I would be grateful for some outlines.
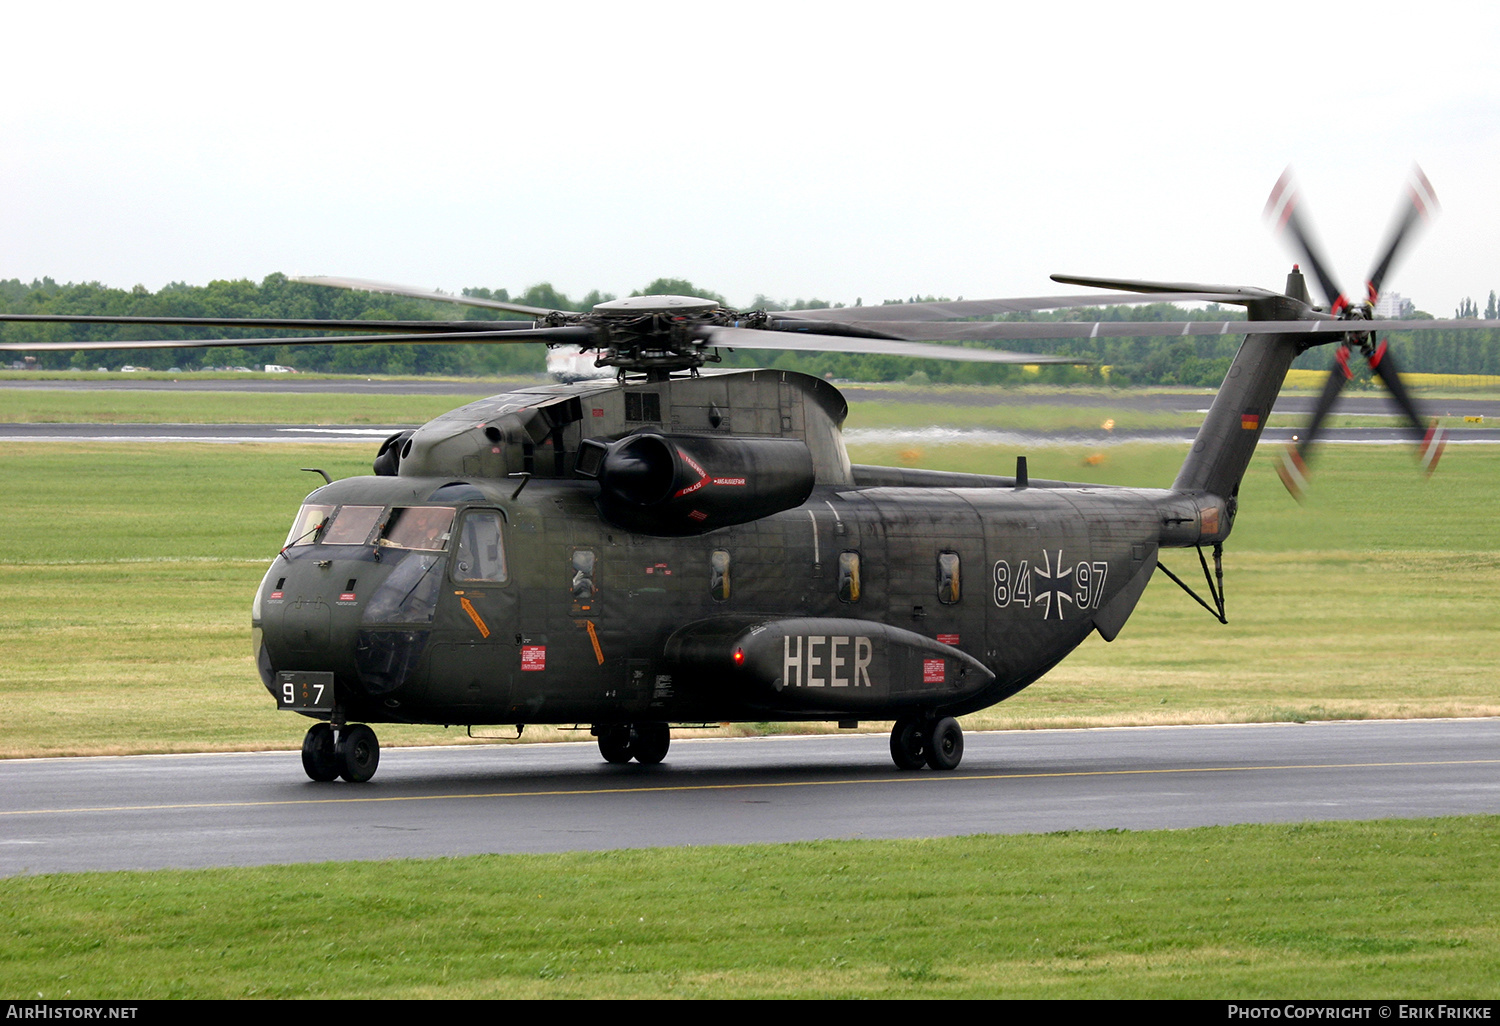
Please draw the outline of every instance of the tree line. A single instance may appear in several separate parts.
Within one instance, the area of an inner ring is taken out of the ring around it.
[[[214,281],[203,287],[174,282],[157,291],[109,288],[98,283],[59,284],[48,277],[30,282],[0,279],[0,312],[44,314],[291,318],[358,320],[493,320],[510,316],[497,311],[301,284],[274,273],[261,281]],[[529,344],[394,345],[379,342],[330,346],[278,343],[242,347],[53,352],[36,353],[40,368],[117,369],[125,365],[164,370],[283,364],[307,371],[376,374],[506,375],[544,372],[544,348]],[[1090,366],[1043,366],[1040,380],[1059,383],[1103,382],[1107,366],[1109,384],[1218,386],[1239,343],[1239,336],[1172,336],[1016,341],[992,346],[1091,360]],[[917,380],[946,383],[1003,384],[1023,379],[1020,367],[854,354],[743,351],[722,353],[722,366],[770,366],[840,379],[872,381]],[[1396,333],[1389,341],[1405,371],[1455,374],[1500,374],[1500,326],[1494,331]],[[241,329],[133,328],[129,334],[117,326],[0,324],[0,341],[51,342],[122,339],[258,338],[299,334]],[[1086,319],[1102,321],[1233,320],[1245,317],[1238,307],[1187,310],[1163,303],[1005,315],[1001,320],[1034,321]],[[503,288],[465,288],[463,295],[579,312],[617,297],[595,290],[575,301],[546,282],[514,294]],[[700,296],[724,304],[723,296],[681,279],[657,279],[632,295],[671,294]],[[790,311],[844,306],[819,299],[779,301],[758,294],[750,309]],[[1333,359],[1326,346],[1299,356],[1296,367],[1327,367]],[[1454,315],[1478,317],[1477,304],[1467,298]],[[1484,317],[1500,320],[1495,293],[1491,292]],[[914,296],[886,303],[946,301],[947,297]]]

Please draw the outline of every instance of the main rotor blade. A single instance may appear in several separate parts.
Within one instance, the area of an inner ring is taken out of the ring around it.
[[[355,278],[331,276],[307,276],[289,278],[295,282],[352,290],[394,295],[409,298],[426,299],[519,313],[537,317],[544,317],[550,314],[567,312],[475,297],[448,294],[432,290]]]
[[[1288,234],[1318,281],[1332,315],[1337,316],[1349,305],[1349,301],[1334,279],[1309,227],[1304,223],[1299,211],[1299,197],[1291,175],[1291,168],[1287,168],[1277,182],[1267,202],[1265,214],[1275,221],[1277,229]]]
[[[889,337],[890,345],[909,346],[925,341],[1074,339],[1265,334],[1325,335],[1329,343],[1340,339],[1356,324],[1359,332],[1495,330],[1495,322],[1478,319],[1339,321],[1322,317],[1318,319],[1273,321],[1261,320],[1148,322],[1126,321],[1078,322],[886,322],[871,326],[868,334]],[[378,328],[366,337],[290,337],[247,339],[206,339],[40,342],[0,341],[0,351],[26,352],[123,349],[227,347],[249,345],[488,342],[538,342],[588,345],[596,341],[595,329],[583,324],[541,328],[526,322],[464,322],[461,331],[444,322],[418,322],[422,325],[387,335],[391,328]],[[879,339],[833,335],[839,325],[829,324],[829,334],[789,328],[780,331],[725,327],[704,330],[766,335],[763,345],[745,341],[710,343],[745,348],[780,350],[872,352],[929,357],[929,352],[898,353],[893,349],[854,349],[852,342],[877,342]],[[55,322],[119,323],[118,319],[42,315]],[[1017,354],[1020,360],[995,362],[1085,362],[1070,358]],[[362,330],[372,325],[395,325],[401,322],[357,322],[346,330]],[[938,346],[939,352],[994,353],[999,351],[975,349],[960,350]],[[968,355],[937,358],[986,361],[989,357]],[[0,319],[12,320],[39,315],[0,315]],[[804,345],[790,341],[798,338],[816,341]],[[160,324],[163,319],[145,319],[141,323]],[[858,333],[860,324],[841,325]],[[435,332],[425,326],[429,323],[440,327]]]
[[[1022,340],[1180,336],[1184,337],[1259,334],[1327,335],[1330,342],[1341,338],[1356,324],[1359,331],[1422,331],[1476,329],[1493,330],[1496,323],[1475,319],[1453,320],[1415,320],[1341,321],[1322,316],[1315,319],[1294,320],[1104,321],[901,322],[897,321],[876,322],[868,325],[872,332],[909,341]],[[774,321],[772,331],[806,335],[810,334],[794,326],[796,322]],[[866,327],[858,322],[843,322],[837,326],[857,330]],[[833,336],[835,324],[826,324],[827,336]],[[789,325],[778,330],[776,323]]]
[[[912,321],[936,321],[1002,314],[1111,305],[1125,305],[1167,302],[1245,302],[1240,295],[1226,291],[1221,294],[1204,294],[1197,290],[1146,296],[1126,296],[1103,294],[907,303],[893,303],[879,306],[830,308],[786,311],[768,311],[769,315],[778,318],[856,323],[879,323],[889,320]]]
[[[1425,424],[1416,403],[1400,377],[1394,356],[1389,350],[1386,342],[1382,341],[1368,361],[1372,371],[1380,378],[1407,417],[1420,441],[1419,458],[1425,473],[1431,475],[1446,443],[1446,433],[1434,420]]]
[[[1188,301],[1238,303],[1247,303],[1254,299],[1273,298],[1280,294],[1258,287],[1105,278],[1060,274],[1052,274],[1051,279],[1060,283],[1125,291],[1153,295],[1149,302],[1167,301],[1171,302]]]
[[[739,349],[872,354],[945,360],[950,361],[1016,364],[1086,364],[1092,362],[1083,358],[1009,352],[992,349],[937,345],[914,341],[877,339],[798,332],[781,332],[747,328],[710,326],[702,329],[700,336],[711,346]]]
[[[197,327],[253,328],[261,330],[319,330],[353,332],[366,331],[373,332],[437,333],[473,331],[525,330],[536,326],[533,321],[395,321],[265,318],[226,318],[206,317],[15,314],[0,313],[0,322],[25,323],[57,323]]]
[[[1414,230],[1431,218],[1440,208],[1430,183],[1418,165],[1414,165],[1408,187],[1405,205],[1399,208],[1383,249],[1383,254],[1376,262],[1367,279],[1367,298],[1371,304],[1375,303],[1385,279],[1394,265],[1400,251]]]
[[[1131,321],[1080,322],[1076,321],[1004,321],[1000,322],[972,321],[943,322],[931,321],[886,321],[876,323],[880,333],[888,337],[913,341],[930,341],[1028,340],[1114,337],[1151,337],[1155,336],[1243,334],[1265,330],[1246,321],[1165,322]],[[857,329],[861,326],[856,322],[837,326]]]
[[[362,344],[530,343],[590,345],[597,341],[595,329],[582,325],[567,326],[435,333],[417,333],[373,335],[191,340],[133,340],[0,343],[0,351],[94,351],[150,349],[175,349],[280,345],[324,344],[335,345]]]

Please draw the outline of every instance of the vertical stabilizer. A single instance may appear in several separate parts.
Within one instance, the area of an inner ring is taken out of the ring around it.
[[[1215,495],[1225,499],[1232,526],[1239,486],[1291,364],[1309,343],[1307,335],[1251,334],[1244,339],[1174,483],[1173,490]],[[1305,303],[1306,287],[1301,272],[1295,267],[1288,278],[1287,295],[1248,303],[1250,320],[1292,320],[1305,318],[1312,309]]]

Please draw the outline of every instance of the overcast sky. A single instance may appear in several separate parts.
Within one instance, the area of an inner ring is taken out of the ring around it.
[[[1491,4],[1279,4],[990,5],[927,3],[581,4],[321,4],[35,4],[6,12],[0,98],[0,278],[94,280],[121,287],[286,274],[347,274],[452,290],[474,285],[514,291],[543,280],[576,297],[594,288],[625,294],[659,276],[685,277],[744,306],[758,293],[854,303],[930,293],[971,298],[1055,293],[1049,272],[1281,286],[1291,258],[1260,216],[1273,182],[1290,163],[1338,277],[1353,292],[1364,278],[1414,160],[1424,167],[1445,209],[1387,284],[1427,310],[1448,317],[1461,298],[1500,289],[1500,22]]]

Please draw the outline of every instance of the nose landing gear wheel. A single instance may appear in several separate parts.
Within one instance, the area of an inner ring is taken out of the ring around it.
[[[305,772],[311,780],[318,782],[331,782],[339,776],[340,768],[337,755],[333,728],[327,723],[318,723],[309,729],[302,744],[302,762]]]
[[[379,745],[374,731],[366,725],[358,724],[345,727],[339,734],[336,749],[339,776],[351,783],[367,782],[375,774],[379,760]]]

